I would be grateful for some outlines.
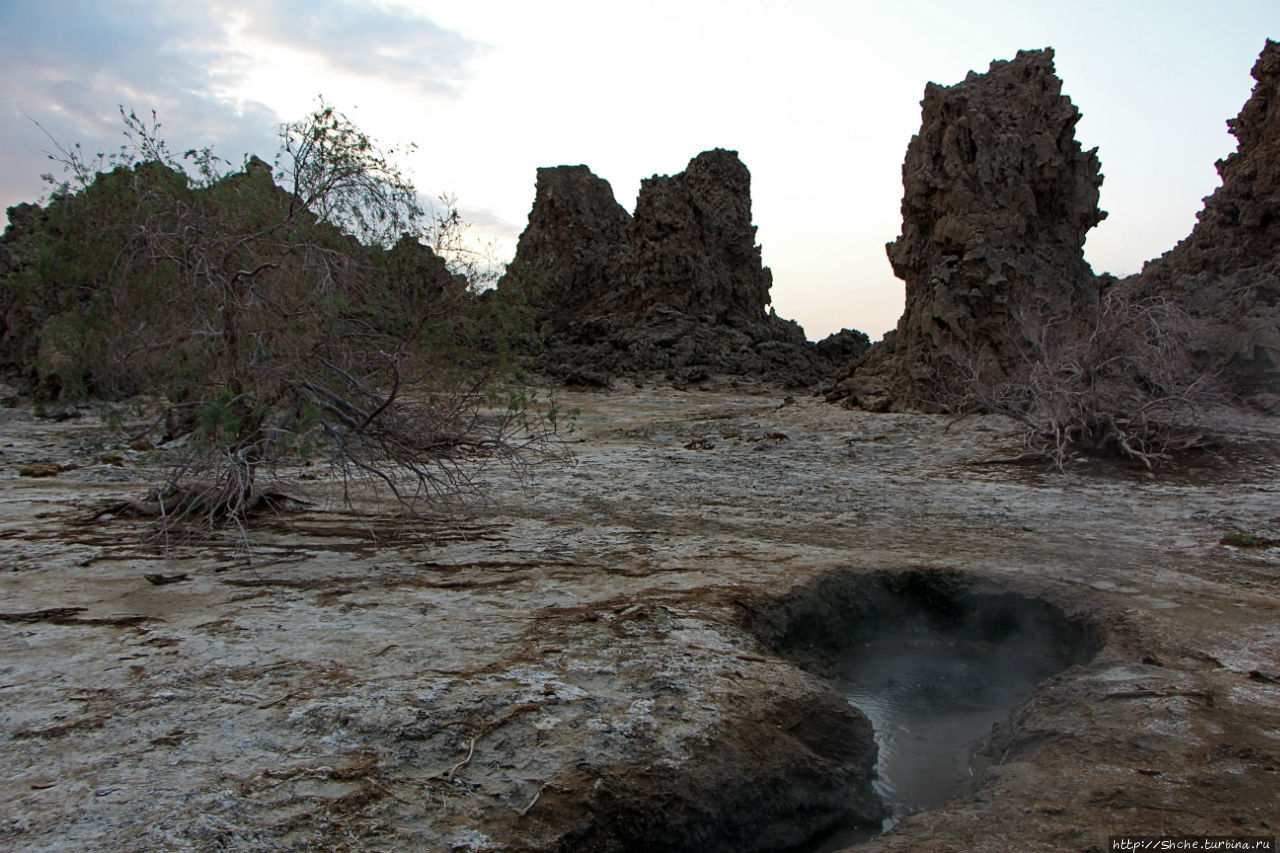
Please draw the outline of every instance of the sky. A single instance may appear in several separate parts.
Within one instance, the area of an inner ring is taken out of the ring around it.
[[[483,0],[351,2],[347,0],[42,0],[0,0],[0,207],[41,198],[52,140],[91,152],[115,150],[122,141],[119,108],[157,116],[173,151],[209,145],[237,165],[247,152],[272,159],[280,123],[304,117],[322,96],[386,146],[417,145],[401,162],[425,196],[454,195],[475,236],[509,260],[533,199],[537,167],[583,163],[611,184],[617,201],[631,211],[643,177],[680,172],[701,150],[735,149],[752,174],[753,214],[764,259],[774,273],[773,308],[818,339],[841,328],[858,328],[876,339],[895,325],[904,307],[904,285],[893,276],[883,248],[899,234],[902,156],[920,124],[920,101],[927,81],[949,85],[1021,50],[1053,46],[1064,91],[1084,114],[1076,134],[1086,149],[1098,147],[1104,175],[1100,206],[1111,214],[1087,239],[1085,254],[1095,271],[1128,275],[1188,234],[1205,197],[1220,184],[1213,163],[1236,149],[1224,122],[1237,114],[1253,88],[1250,70],[1267,37],[1280,39],[1280,0],[1114,0],[1042,4],[999,0],[870,2],[661,0],[639,3]]]

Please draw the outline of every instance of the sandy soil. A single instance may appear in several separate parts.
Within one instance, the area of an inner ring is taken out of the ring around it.
[[[1280,539],[1280,423],[1238,416],[1223,425],[1221,455],[1181,460],[1160,477],[1098,465],[1055,475],[1036,468],[974,464],[1017,447],[1007,422],[860,412],[781,395],[646,390],[570,397],[583,410],[572,443],[576,465],[538,470],[526,485],[494,475],[491,505],[466,522],[398,522],[335,504],[320,479],[297,480],[313,507],[260,521],[250,533],[251,561],[235,536],[164,551],[144,541],[145,522],[92,515],[113,500],[138,497],[164,451],[131,451],[88,410],[67,421],[42,420],[24,407],[0,409],[0,761],[0,848],[16,850],[513,850],[780,849],[798,840],[802,821],[828,822],[868,757],[857,745],[860,722],[830,685],[774,650],[763,628],[774,604],[839,573],[941,570],[1049,602],[1098,633],[1098,655],[1046,681],[992,734],[988,772],[974,793],[905,820],[864,849],[882,850],[1104,850],[1110,834],[1276,835],[1280,805],[1280,549],[1221,545],[1231,531]],[[65,468],[53,477],[20,477],[19,467],[43,461]],[[188,578],[154,586],[144,573]]]

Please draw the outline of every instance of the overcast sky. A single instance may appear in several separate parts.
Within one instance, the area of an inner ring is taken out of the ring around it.
[[[898,235],[902,156],[920,121],[919,104],[926,81],[951,84],[1022,48],[1053,46],[1064,91],[1084,113],[1076,133],[1086,148],[1098,146],[1105,176],[1101,205],[1111,216],[1089,236],[1085,254],[1096,271],[1129,274],[1189,233],[1203,198],[1219,184],[1213,163],[1235,149],[1224,122],[1237,114],[1253,86],[1249,72],[1267,37],[1280,38],[1280,1],[1118,0],[1070,3],[901,1],[889,2],[580,2],[347,2],[343,0],[173,0],[0,0],[0,206],[39,198],[50,143],[33,118],[61,143],[81,142],[89,152],[119,147],[119,104],[143,114],[155,109],[175,151],[209,144],[237,163],[247,151],[271,159],[278,123],[306,115],[320,94],[385,144],[417,143],[406,167],[425,194],[455,193],[481,236],[496,238],[509,253],[529,214],[537,166],[584,163],[612,184],[617,201],[631,211],[642,177],[679,172],[699,152],[717,146],[737,150],[753,175],[753,210],[765,261],[774,271],[773,307],[817,338],[845,326],[878,338],[902,312],[904,286],[892,276],[883,245]]]

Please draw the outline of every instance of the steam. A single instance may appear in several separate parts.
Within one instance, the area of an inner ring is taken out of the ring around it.
[[[1041,681],[1069,665],[1053,624],[1038,615],[996,606],[968,612],[963,619],[942,623],[921,611],[898,613],[865,639],[842,650],[836,671],[848,700],[873,722],[880,751],[876,789],[893,813],[885,829],[907,814],[934,808],[956,795],[972,790],[976,778],[975,755],[994,724],[1006,718],[1013,705]]]

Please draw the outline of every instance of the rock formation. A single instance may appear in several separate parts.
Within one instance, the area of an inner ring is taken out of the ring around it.
[[[632,245],[636,262],[635,277],[623,310],[644,311],[661,305],[692,316],[721,321],[732,315],[748,320],[763,319],[770,301],[771,271],[762,265],[761,251],[755,240],[756,228],[751,223],[750,174],[734,152],[718,149],[695,156],[684,172],[671,177],[654,176],[641,183],[632,231]]]
[[[1256,84],[1249,102],[1228,126],[1238,141],[1238,151],[1216,165],[1224,184],[1207,199],[1193,234],[1124,282],[1094,276],[1081,254],[1085,234],[1106,215],[1096,208],[1101,177],[1095,151],[1083,152],[1072,133],[1079,116],[1053,72],[1052,50],[1026,51],[948,88],[929,83],[922,104],[922,129],[911,141],[903,168],[903,232],[887,249],[895,273],[906,282],[906,309],[895,331],[840,371],[828,397],[873,409],[922,406],[954,396],[973,373],[999,376],[1015,364],[1020,350],[1034,351],[1031,339],[1048,319],[1097,314],[1097,296],[1110,288],[1134,302],[1162,298],[1191,317],[1193,350],[1189,373],[1220,375],[1229,390],[1250,398],[1264,408],[1280,410],[1280,44],[1269,40],[1253,69]]]
[[[816,343],[819,354],[834,364],[845,365],[862,355],[870,348],[871,344],[868,336],[863,332],[846,328]]]
[[[993,62],[985,75],[971,72],[963,82],[949,87],[929,83],[922,103],[922,130],[911,139],[903,167],[902,234],[886,248],[896,275],[906,281],[906,307],[895,331],[841,371],[830,397],[874,409],[928,404],[931,394],[946,395],[960,379],[948,372],[963,364],[972,369],[998,372],[1014,361],[1024,332],[1013,316],[1027,310],[1043,316],[1069,311],[1074,304],[1097,293],[1097,282],[1082,253],[1085,234],[1106,215],[1097,206],[1102,178],[1096,150],[1083,152],[1073,133],[1081,114],[1061,92],[1061,81],[1054,75],[1053,50],[1019,51],[1014,60]]]
[[[535,309],[540,333],[536,367],[556,378],[572,384],[606,386],[613,376],[647,377],[684,386],[727,374],[804,387],[824,380],[837,363],[829,354],[858,348],[858,333],[846,332],[840,343],[822,350],[807,341],[798,324],[780,319],[769,310],[770,271],[763,266],[751,219],[749,172],[734,152],[718,149],[695,156],[685,171],[674,176],[655,176],[642,182],[634,218],[615,202],[610,185],[581,165],[539,169],[534,206],[500,291],[524,300]]]
[[[535,199],[525,231],[521,234],[514,259],[507,269],[506,282],[520,282],[525,297],[532,305],[564,317],[579,316],[618,295],[629,277],[632,260],[630,241],[632,217],[617,203],[608,182],[594,175],[585,165],[538,168]]]
[[[1203,367],[1222,374],[1233,390],[1243,394],[1275,397],[1280,391],[1280,43],[1268,40],[1251,72],[1257,84],[1238,117],[1226,123],[1238,142],[1238,150],[1216,164],[1223,183],[1206,201],[1193,232],[1170,251],[1146,265],[1139,275],[1126,280],[1122,285],[1143,296],[1162,295],[1173,299],[1200,322],[1197,358]]]

